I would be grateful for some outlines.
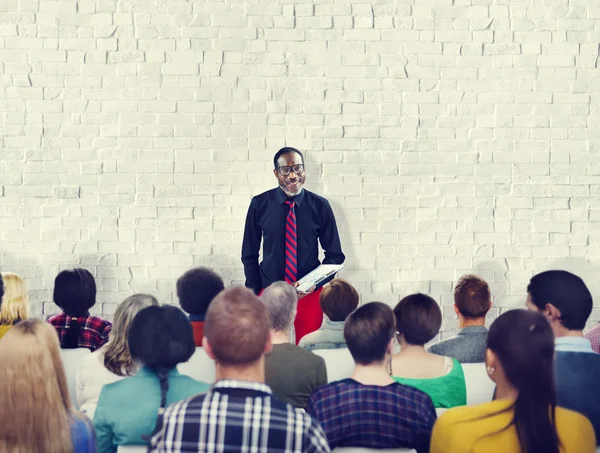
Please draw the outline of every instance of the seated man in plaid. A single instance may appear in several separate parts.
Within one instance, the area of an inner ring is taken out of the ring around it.
[[[265,374],[264,355],[272,349],[269,317],[265,306],[250,290],[238,287],[224,290],[210,303],[205,320],[203,345],[208,355],[215,361],[217,381],[207,393],[186,399],[168,407],[164,413],[162,428],[151,438],[150,451],[156,453],[191,453],[201,451],[208,453],[243,451],[251,451],[255,453],[322,453],[330,451],[325,435],[317,423],[303,410],[282,402],[273,396],[270,388],[264,384]]]
[[[344,335],[348,348],[356,363],[355,370],[350,378],[328,384],[313,392],[306,411],[318,420],[326,433],[330,447],[359,447],[379,449],[408,448],[415,449],[420,453],[428,453],[431,433],[436,417],[435,408],[429,396],[420,390],[397,383],[390,375],[390,362],[392,354],[395,328],[395,317],[390,307],[380,302],[371,302],[359,308],[347,318],[344,329]]]

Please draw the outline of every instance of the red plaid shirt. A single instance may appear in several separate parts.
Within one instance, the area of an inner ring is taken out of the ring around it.
[[[75,319],[81,327],[81,332],[78,343],[78,348],[87,348],[94,351],[102,346],[108,341],[112,326],[110,322],[102,318],[93,315],[77,317],[72,317],[64,313],[49,318],[48,322],[56,328],[62,348],[64,338],[70,325],[72,319]]]
[[[584,336],[589,340],[590,340],[592,348],[595,352],[600,353],[600,324],[598,324],[587,332]]]

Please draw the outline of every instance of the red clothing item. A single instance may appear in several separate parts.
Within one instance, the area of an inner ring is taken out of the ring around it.
[[[592,348],[595,352],[600,353],[600,324],[598,324],[587,332],[585,335],[585,338],[589,339],[591,343]]]
[[[63,341],[73,319],[77,321],[81,328],[78,344],[78,348],[89,348],[92,352],[104,345],[108,341],[110,333],[112,329],[112,324],[108,321],[102,318],[93,315],[77,317],[72,317],[64,313],[49,318],[48,322],[55,327],[58,334],[61,347],[63,347]]]
[[[204,334],[204,322],[196,321],[190,321],[192,326],[194,338],[194,342],[197,348],[198,347],[202,347],[202,345]]]

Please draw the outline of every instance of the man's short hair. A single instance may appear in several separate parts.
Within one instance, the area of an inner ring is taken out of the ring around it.
[[[278,159],[282,156],[287,154],[294,153],[298,154],[301,157],[303,165],[304,163],[304,157],[302,153],[298,149],[291,147],[283,147],[276,153],[273,159],[274,166],[274,170],[278,168]]]
[[[320,303],[323,311],[328,318],[332,321],[343,321],[358,307],[359,299],[359,295],[355,288],[346,281],[342,279],[334,279],[326,286],[323,289],[320,296]]]
[[[183,310],[189,314],[196,315],[205,315],[209,305],[216,295],[224,289],[224,283],[221,277],[211,269],[204,267],[199,267],[186,271],[177,281],[176,287],[178,299]]]
[[[266,288],[260,297],[261,301],[265,304],[271,323],[271,328],[276,331],[287,331],[291,326],[294,320],[298,299],[297,293],[292,286],[285,282],[280,281],[272,284]]]
[[[270,322],[266,307],[252,291],[243,287],[235,287],[223,290],[211,303],[206,313],[204,334],[213,352],[216,361],[225,365],[246,365],[256,362],[263,355],[270,336]]]
[[[486,281],[475,275],[465,275],[460,278],[457,283],[454,290],[454,300],[457,307],[462,316],[468,319],[475,319],[485,317],[491,306],[491,294],[490,289]]]
[[[551,270],[533,276],[527,288],[532,303],[540,310],[545,310],[547,304],[553,304],[561,313],[560,323],[568,330],[579,331],[584,329],[593,308],[593,301],[591,293],[581,278],[569,272],[562,270]]]
[[[442,323],[442,315],[440,307],[434,299],[427,295],[421,293],[417,293],[405,297],[397,304],[393,311],[395,316],[397,333],[403,335],[406,342],[412,345],[424,345],[435,337],[438,333]]]
[[[88,270],[79,268],[61,271],[55,278],[53,296],[54,302],[68,315],[73,317],[86,315],[91,307],[95,305],[96,299],[96,284],[93,276]]]
[[[360,307],[350,314],[346,320],[344,328],[344,336],[348,348],[355,362],[362,365],[367,365],[372,363],[381,362],[385,357],[387,347],[394,335],[395,327],[394,315],[391,308],[385,304],[380,302],[371,302]]]

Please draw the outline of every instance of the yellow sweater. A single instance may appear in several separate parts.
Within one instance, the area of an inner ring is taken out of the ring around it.
[[[503,409],[510,405],[513,401],[499,400],[474,406],[464,406],[448,410],[439,418],[433,428],[430,453],[521,453],[516,431],[514,425],[498,434],[490,435],[508,425],[513,416],[513,410],[486,418],[478,419]],[[593,428],[589,420],[579,413],[561,408],[556,408],[556,422],[559,439],[561,443],[560,453],[595,453],[596,447],[596,441]]]
[[[12,325],[0,325],[0,340],[8,331],[9,330],[14,326]]]

